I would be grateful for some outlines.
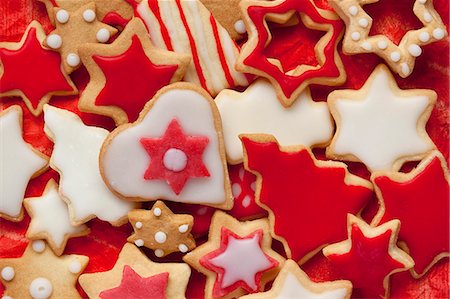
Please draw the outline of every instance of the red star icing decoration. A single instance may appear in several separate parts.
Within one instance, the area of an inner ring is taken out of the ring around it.
[[[399,235],[399,240],[405,243],[405,248],[415,262],[412,274],[417,278],[426,273],[436,261],[449,255],[449,175],[445,160],[439,152],[435,151],[419,164],[417,168],[408,174],[400,173],[375,173],[372,177],[380,204],[380,208],[372,224],[384,223],[393,219],[401,220],[401,229]]]
[[[263,234],[263,230],[258,230],[247,236],[241,237],[226,228],[222,227],[221,232],[220,248],[202,257],[199,262],[203,267],[218,274],[213,287],[213,298],[219,298],[227,295],[240,287],[249,293],[253,293],[259,290],[261,282],[261,276],[268,271],[278,266],[278,261],[266,254],[261,247],[261,242]],[[233,279],[233,274],[228,272],[235,270],[239,260],[243,265],[240,271],[245,273],[244,277],[252,274],[249,282],[240,277],[236,282],[232,283]],[[241,260],[254,258],[255,263],[249,263]],[[257,244],[259,250],[255,251],[255,243]],[[228,264],[230,268],[225,268],[224,264]],[[248,267],[251,264],[251,268]]]
[[[162,138],[143,138],[140,140],[142,145],[148,153],[151,159],[150,164],[144,175],[145,180],[161,179],[165,180],[176,194],[179,195],[188,179],[192,178],[209,177],[210,175],[202,160],[203,153],[209,141],[208,137],[200,136],[186,136],[177,120],[173,119],[167,128]],[[169,156],[173,156],[173,162]]]
[[[324,254],[341,274],[342,278],[350,280],[356,293],[357,298],[389,298],[389,279],[392,274],[410,269],[414,264],[410,256],[396,246],[398,232],[400,228],[400,222],[397,220],[390,221],[379,227],[371,227],[363,221],[354,216],[349,213],[348,222],[348,240],[328,246],[323,249]]]
[[[45,38],[45,34],[39,22],[33,21],[28,27],[22,39],[19,43],[0,43],[0,58],[1,62],[0,67],[0,96],[21,96],[30,111],[36,116],[42,112],[43,105],[49,102],[50,98],[54,95],[66,95],[76,93],[76,89],[68,76],[63,73],[61,66],[61,58],[59,53],[46,49],[42,45]]]
[[[273,137],[266,135],[254,136],[241,138],[245,149],[245,168],[257,175],[256,202],[269,212],[273,237],[283,242],[288,257],[303,263],[311,257],[326,245],[343,239],[346,235],[346,225],[347,213],[358,213],[372,197],[372,185],[367,181],[352,175],[348,172],[345,164],[337,162],[316,160],[310,150],[300,146],[287,149],[281,149]]]
[[[146,299],[150,298],[155,299],[166,299],[166,292],[169,276],[169,272],[162,273],[145,278],[143,278],[133,270],[130,266],[126,265],[123,269],[123,274],[121,283],[118,287],[108,290],[102,291],[99,296],[102,299],[114,299],[118,298],[125,299]]]
[[[344,24],[334,12],[318,9],[311,0],[300,0],[266,1],[255,0],[242,2],[243,19],[249,34],[248,42],[243,45],[238,60],[237,67],[240,71],[244,71],[268,78],[277,89],[279,98],[283,105],[290,106],[298,97],[303,90],[310,84],[338,85],[344,82],[346,77],[337,49],[337,45],[342,36]],[[292,70],[285,71],[277,59],[266,56],[265,49],[270,42],[272,37],[266,21],[273,21],[277,23],[285,23],[289,21],[295,12],[308,28],[325,31],[326,33],[315,46],[316,54],[318,62],[318,66],[306,65],[299,65]]]

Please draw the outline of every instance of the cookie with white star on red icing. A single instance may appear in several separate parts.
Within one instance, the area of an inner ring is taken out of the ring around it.
[[[190,83],[176,83],[161,89],[153,99],[147,104],[136,122],[120,126],[107,137],[103,146],[100,157],[101,172],[104,180],[111,190],[125,199],[133,201],[150,201],[160,199],[186,203],[196,203],[230,210],[233,203],[225,155],[220,117],[214,102],[205,91]]]
[[[272,239],[269,233],[269,223],[267,218],[244,222],[240,222],[231,216],[217,210],[213,217],[209,232],[208,241],[184,256],[183,260],[197,270],[206,275],[205,298],[235,298],[246,294],[259,292],[264,289],[264,285],[276,276],[284,262],[284,258],[271,249]]]

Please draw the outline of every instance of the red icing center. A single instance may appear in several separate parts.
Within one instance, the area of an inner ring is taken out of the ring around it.
[[[123,18],[122,16],[115,12],[108,12],[104,17],[102,20],[102,22],[112,26],[119,26],[123,28],[125,27],[130,20]]]
[[[130,47],[127,51],[120,55],[111,57],[93,56],[93,60],[96,62],[103,72],[106,78],[106,83],[97,97],[95,104],[101,106],[117,106],[124,110],[128,116],[129,123],[135,121],[138,117],[145,104],[155,95],[158,90],[170,83],[178,67],[177,65],[156,65],[149,59],[145,53],[139,38],[136,35],[132,37],[132,42]]]

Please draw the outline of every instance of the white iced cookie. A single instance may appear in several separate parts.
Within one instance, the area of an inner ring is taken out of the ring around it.
[[[77,115],[69,111],[46,105],[44,107],[45,133],[55,143],[50,162],[51,167],[60,173],[60,181],[59,192],[68,204],[72,223],[78,225],[96,217],[115,225],[119,225],[125,223],[127,219],[127,214],[134,206],[130,203],[122,200],[113,194],[107,187],[101,177],[98,162],[101,147],[109,132],[102,128],[85,125]]]
[[[48,158],[44,155],[25,142],[22,136],[22,109],[18,106],[13,106],[0,113],[0,204],[0,217],[14,221],[20,221],[23,217],[22,203],[29,180],[45,170],[48,164]]]
[[[370,171],[391,170],[396,171],[400,169],[404,162],[409,161],[419,160],[426,156],[435,146],[428,135],[425,128],[437,97],[436,93],[432,90],[418,89],[403,90],[399,89],[388,68],[380,64],[373,72],[360,90],[340,90],[332,92],[327,99],[332,114],[336,121],[337,130],[330,145],[327,149],[328,158],[360,162],[364,163]]]
[[[243,156],[242,144],[239,138],[239,134],[269,134],[274,136],[282,146],[303,145],[308,147],[324,145],[328,144],[333,134],[333,123],[326,102],[313,102],[309,90],[305,90],[288,110],[278,102],[276,91],[270,83],[263,79],[259,79],[241,93],[231,90],[223,90],[215,99],[218,108],[221,115],[224,134],[224,138],[228,162],[235,164],[242,162]]]

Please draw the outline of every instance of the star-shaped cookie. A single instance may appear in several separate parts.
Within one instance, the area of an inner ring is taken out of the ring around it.
[[[32,146],[25,142],[22,136],[22,110],[20,106],[13,106],[1,112],[0,113],[0,183],[0,217],[13,221],[20,221],[23,217],[23,213],[22,204],[27,186],[30,179],[37,176],[47,169],[48,163],[48,158],[40,152],[34,149]]]
[[[61,55],[43,47],[43,43],[46,37],[44,30],[39,22],[33,20],[27,28],[20,42],[0,42],[0,98],[10,96],[17,96],[21,97],[30,111],[34,116],[38,116],[42,111],[43,105],[49,102],[52,96],[77,94],[77,90],[70,78],[62,69]]]
[[[318,283],[311,281],[306,273],[300,269],[299,265],[294,260],[288,260],[284,263],[283,267],[273,283],[271,290],[266,292],[247,295],[239,298],[242,299],[292,299],[296,298],[313,299],[350,299],[352,291],[352,285],[350,281],[343,280],[328,282],[324,282]]]
[[[84,274],[80,277],[79,282],[83,289],[91,299],[97,299],[102,298],[102,292],[116,288],[120,286],[123,279],[124,268],[129,267],[138,275],[142,278],[146,278],[161,274],[168,273],[168,282],[165,291],[167,298],[185,298],[185,293],[191,272],[189,265],[182,263],[156,263],[147,258],[137,247],[130,243],[126,243],[119,255],[117,262],[111,270],[103,272]]]
[[[419,160],[426,156],[435,146],[426,131],[425,127],[435,103],[437,95],[433,90],[423,89],[415,89],[403,90],[398,87],[395,80],[386,65],[378,65],[360,90],[338,90],[331,93],[328,97],[328,103],[332,114],[336,122],[337,130],[327,151],[327,157],[331,158],[364,163],[370,171],[396,171],[400,169],[404,162],[409,161]]]
[[[90,231],[88,227],[84,225],[76,226],[72,225],[67,205],[58,193],[58,185],[52,178],[47,184],[41,197],[25,198],[24,205],[31,219],[26,235],[29,239],[34,240],[45,239],[49,244],[56,255],[60,256],[63,252],[69,238],[87,235]]]
[[[134,234],[128,238],[128,241],[134,243],[139,247],[143,246],[154,250],[156,256],[162,257],[174,252],[180,252],[185,253],[195,248],[195,241],[190,232],[192,229],[194,218],[188,214],[175,214],[161,201],[156,201],[150,211],[146,210],[133,210],[128,213],[129,220],[132,225],[134,230]]]
[[[0,280],[5,287],[4,298],[82,298],[75,287],[78,277],[87,265],[89,260],[88,256],[76,255],[65,255],[58,257],[46,245],[42,240],[30,242],[23,254],[20,258],[0,258]]]

